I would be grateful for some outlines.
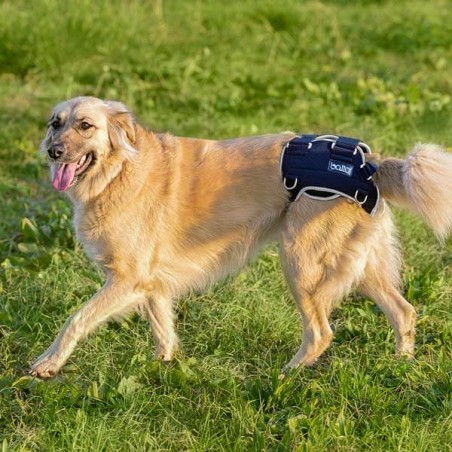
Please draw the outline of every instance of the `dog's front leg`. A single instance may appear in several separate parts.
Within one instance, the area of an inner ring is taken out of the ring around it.
[[[105,283],[107,284],[76,312],[67,319],[61,331],[52,344],[32,365],[31,370],[31,375],[43,378],[48,378],[54,376],[61,368],[65,363],[75,348],[77,343],[102,323],[112,318],[119,317],[135,309],[138,304],[143,300],[144,294],[136,291],[131,283],[126,281],[112,278]]]
[[[147,303],[143,305],[144,313],[150,324],[153,335],[156,348],[155,351],[155,357],[164,361],[171,361],[175,352],[178,347],[178,339],[175,331],[174,322],[173,302],[171,298],[160,294],[148,294]]]

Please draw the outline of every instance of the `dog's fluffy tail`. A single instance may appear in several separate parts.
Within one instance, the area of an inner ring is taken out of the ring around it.
[[[438,236],[444,238],[449,234],[452,228],[452,154],[446,152],[440,146],[432,144],[418,144],[412,151],[405,160],[389,158],[382,161],[374,179],[383,197],[388,200],[411,209],[420,215],[432,228]]]

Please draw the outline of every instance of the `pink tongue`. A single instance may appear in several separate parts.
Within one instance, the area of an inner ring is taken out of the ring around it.
[[[74,178],[77,166],[77,162],[74,163],[66,164],[63,163],[58,165],[55,172],[53,176],[52,184],[55,189],[59,191],[64,191],[68,189],[70,185]]]

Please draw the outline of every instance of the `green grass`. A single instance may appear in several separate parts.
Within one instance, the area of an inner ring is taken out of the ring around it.
[[[344,301],[333,316],[335,342],[315,368],[298,370],[280,382],[278,372],[299,346],[301,328],[279,268],[276,249],[272,247],[236,277],[179,302],[178,327],[183,345],[179,359],[168,366],[152,360],[153,348],[147,325],[135,318],[102,329],[80,345],[60,376],[46,383],[24,376],[30,362],[47,347],[67,317],[102,284],[102,276],[92,267],[72,235],[70,204],[51,190],[44,160],[36,153],[50,108],[62,99],[81,94],[120,99],[131,107],[140,121],[159,131],[169,130],[179,135],[219,138],[287,130],[340,133],[361,137],[385,155],[401,155],[418,140],[452,145],[452,59],[452,24],[449,0],[413,1],[235,1],[83,1],[20,0],[0,3],[0,405],[0,442],[3,452],[11,450],[372,450],[432,451],[452,450],[452,387],[451,240],[440,245],[422,223],[408,213],[395,211],[405,257],[404,292],[419,312],[416,360],[410,363],[393,359],[394,337],[384,317],[369,300],[354,296]]]

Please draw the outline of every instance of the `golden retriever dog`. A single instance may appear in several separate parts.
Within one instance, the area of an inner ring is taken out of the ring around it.
[[[331,343],[333,333],[329,324],[329,316],[336,302],[355,289],[374,300],[384,313],[395,332],[397,354],[412,356],[414,347],[416,312],[400,293],[400,257],[388,201],[410,208],[422,216],[439,236],[446,237],[452,225],[452,156],[435,145],[417,145],[406,159],[383,158],[374,177],[382,198],[376,213],[371,216],[357,204],[344,198],[322,201],[303,196],[291,203],[281,178],[280,159],[283,146],[296,135],[285,133],[220,141],[177,137],[169,134],[156,134],[138,125],[129,111],[122,103],[79,96],[55,106],[41,149],[48,155],[53,186],[68,195],[73,204],[75,232],[89,255],[106,273],[106,281],[102,289],[68,319],[52,344],[32,365],[31,374],[43,378],[54,376],[63,366],[79,341],[104,322],[138,311],[149,320],[155,343],[155,356],[166,361],[171,360],[178,345],[174,315],[175,301],[191,290],[199,291],[241,268],[269,240],[278,240],[283,271],[302,318],[303,341],[287,368],[312,365]]]

